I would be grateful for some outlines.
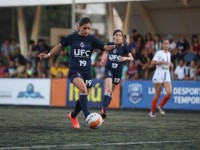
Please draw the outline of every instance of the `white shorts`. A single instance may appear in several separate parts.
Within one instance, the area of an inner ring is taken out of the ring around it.
[[[171,82],[171,78],[170,75],[169,70],[158,70],[160,71],[155,71],[152,81],[154,82],[152,83],[160,83],[167,82]]]

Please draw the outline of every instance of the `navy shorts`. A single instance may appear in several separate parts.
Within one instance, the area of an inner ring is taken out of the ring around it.
[[[112,78],[112,83],[116,85],[119,84],[119,83],[121,79],[122,74],[120,73],[117,74],[115,70],[106,68],[105,73],[105,77],[108,78]]]
[[[78,77],[82,78],[87,87],[87,88],[91,88],[92,82],[92,78],[90,73],[85,73],[77,72],[69,71],[69,72],[68,76],[71,82],[73,83],[73,80]]]

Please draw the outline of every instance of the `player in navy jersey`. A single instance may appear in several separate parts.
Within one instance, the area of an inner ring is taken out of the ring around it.
[[[73,128],[77,129],[81,128],[78,121],[77,116],[81,110],[83,111],[85,118],[90,114],[87,96],[92,83],[91,70],[91,58],[92,51],[96,48],[102,50],[109,51],[115,48],[115,47],[119,47],[123,44],[119,43],[115,45],[105,45],[99,40],[92,35],[89,34],[91,30],[92,26],[91,20],[87,17],[85,17],[80,20],[77,30],[77,32],[72,33],[67,36],[47,54],[41,53],[38,57],[42,60],[43,58],[47,58],[56,53],[63,47],[70,46],[70,53],[69,72],[68,76],[71,81],[74,85],[76,87],[79,89],[79,100],[76,101],[76,104],[74,110],[70,113],[68,114],[68,118],[70,119]]]
[[[101,111],[102,118],[106,118],[107,113],[107,109],[109,105],[112,98],[112,92],[115,88],[117,84],[119,84],[120,81],[122,76],[122,72],[123,66],[125,61],[133,61],[133,58],[129,48],[128,45],[124,44],[123,46],[116,48],[113,50],[109,52],[104,52],[103,57],[102,55],[101,65],[105,65],[105,74],[106,78],[104,83],[105,87],[103,102],[102,113]],[[117,30],[114,31],[113,36],[114,42],[110,42],[106,45],[115,45],[115,43],[122,43],[123,41],[123,33],[122,31],[117,29]],[[105,64],[106,62],[106,66]]]

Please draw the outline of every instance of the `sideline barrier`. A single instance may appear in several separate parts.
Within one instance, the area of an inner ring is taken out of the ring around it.
[[[92,108],[101,108],[102,106],[104,91],[104,80],[95,80],[95,78],[92,82],[92,85],[90,93],[88,97],[89,102],[89,106]],[[74,107],[75,105],[76,100],[78,99],[79,95],[78,89],[73,86],[73,83],[72,85],[68,79],[67,90],[67,106],[70,107]],[[113,93],[113,100],[112,100],[110,105],[109,108],[120,108],[120,84],[119,87],[118,85]]]
[[[67,91],[66,93],[67,89],[67,79],[51,79],[51,106],[62,107],[66,107],[67,102],[66,104]]]
[[[192,81],[172,81],[173,91],[173,93],[170,99],[164,108],[171,109],[200,110],[200,82]],[[155,92],[152,81],[140,81],[132,80],[133,81],[124,80],[122,86],[122,99],[121,97],[122,103],[122,108],[146,108],[150,109],[151,105],[151,102]],[[163,88],[162,93],[162,94],[158,102],[159,103],[166,92]]]
[[[40,105],[49,106],[50,104],[50,89],[51,85],[50,83],[50,79],[0,79],[0,104],[22,105]]]
[[[70,107],[74,107],[75,102],[78,98],[79,94],[77,89],[71,84],[69,80],[65,79],[0,79],[0,104],[13,105],[30,105],[47,106]],[[155,92],[154,90],[153,83],[150,81],[125,80],[119,85],[118,85],[113,93],[113,97],[109,108],[141,108],[150,109],[151,105],[151,102]],[[200,110],[200,82],[192,81],[172,81],[173,93],[165,108],[170,109],[193,110]],[[92,86],[90,94],[88,98],[90,107],[102,108],[104,89],[104,80],[93,80]],[[162,93],[158,103],[160,102],[166,91],[162,90]],[[122,88],[122,94],[120,93]]]

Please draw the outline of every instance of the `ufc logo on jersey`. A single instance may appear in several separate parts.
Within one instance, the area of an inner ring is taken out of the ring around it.
[[[74,49],[74,56],[85,56],[89,57],[90,50],[80,49]]]
[[[121,57],[121,56],[116,55],[112,54],[109,54],[109,60],[114,61],[119,61]]]

